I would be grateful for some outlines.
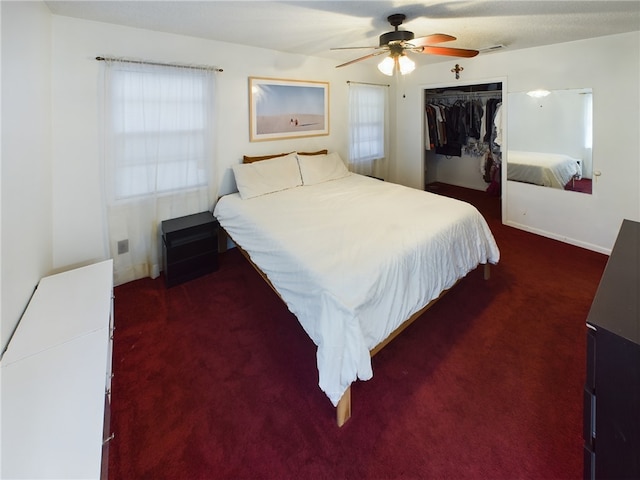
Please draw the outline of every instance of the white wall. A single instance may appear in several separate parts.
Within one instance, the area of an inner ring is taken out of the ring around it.
[[[388,83],[377,70],[369,65],[338,69],[332,61],[200,39],[57,16],[53,16],[53,213],[53,258],[55,268],[105,257],[102,222],[99,134],[99,80],[102,63],[95,60],[95,56],[111,56],[135,58],[154,61],[215,65],[225,70],[218,75],[219,124],[218,135],[219,193],[227,193],[235,189],[230,165],[241,161],[243,155],[326,148],[338,152],[346,160],[348,150],[347,125],[347,80],[383,83]],[[250,76],[323,81],[330,81],[330,135],[316,137],[249,143],[249,105],[248,80]]]
[[[610,252],[623,218],[640,221],[640,89],[640,32],[623,34],[511,52],[507,51],[482,55],[469,60],[459,59],[417,69],[406,82],[405,98],[397,97],[398,118],[406,119],[396,130],[397,140],[395,180],[420,189],[423,176],[422,126],[423,120],[421,97],[423,90],[438,85],[455,85],[456,81],[450,71],[457,62],[465,69],[458,82],[483,83],[492,79],[504,79],[503,88],[512,93],[540,88],[552,90],[591,87],[593,91],[593,168],[603,174],[593,184],[593,196],[512,182],[503,183],[503,223],[597,251]],[[508,131],[506,131],[506,148],[508,148]]]
[[[484,180],[481,169],[481,165],[484,161],[484,156],[478,156],[467,154],[463,149],[461,157],[454,156],[450,157],[437,154],[436,155],[433,150],[427,153],[427,162],[425,168],[425,184],[436,182],[440,182],[448,184],[455,185],[471,189],[485,191],[488,185]]]
[[[2,67],[2,88],[1,207],[1,317],[0,344],[3,351],[39,279],[50,272],[52,267],[51,152],[51,90],[50,86],[51,64],[50,40],[51,36],[51,19],[48,9],[40,2],[4,2],[0,3],[1,19]]]

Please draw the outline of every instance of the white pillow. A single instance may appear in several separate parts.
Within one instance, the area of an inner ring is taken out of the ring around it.
[[[312,185],[341,178],[346,176],[350,173],[341,158],[336,152],[325,155],[314,155],[310,156],[297,154],[301,174],[304,185]]]
[[[303,185],[297,159],[295,152],[281,157],[244,164],[236,164],[232,166],[236,182],[240,195],[243,200],[267,194],[292,188]]]

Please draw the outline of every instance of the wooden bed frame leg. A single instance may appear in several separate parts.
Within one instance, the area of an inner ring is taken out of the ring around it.
[[[351,416],[351,391],[349,386],[341,398],[336,407],[337,421],[338,427],[342,427]]]
[[[490,278],[490,265],[491,264],[487,263],[485,264],[484,265],[484,280],[489,280]]]

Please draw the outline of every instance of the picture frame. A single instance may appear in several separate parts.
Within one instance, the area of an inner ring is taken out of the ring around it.
[[[250,141],[254,142],[292,138],[329,135],[329,82],[293,80],[258,77],[249,77],[250,111]]]

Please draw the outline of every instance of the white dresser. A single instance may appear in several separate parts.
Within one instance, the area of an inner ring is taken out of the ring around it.
[[[106,476],[108,458],[109,418],[113,316],[113,261],[102,262],[43,278],[37,288],[0,363],[2,438],[0,464],[0,479],[97,479]]]

